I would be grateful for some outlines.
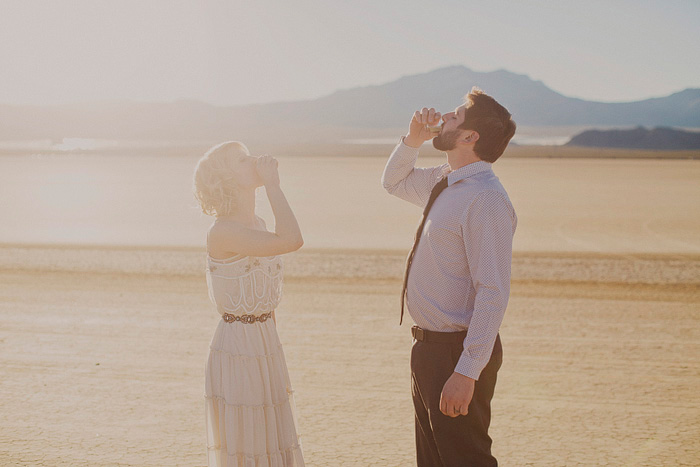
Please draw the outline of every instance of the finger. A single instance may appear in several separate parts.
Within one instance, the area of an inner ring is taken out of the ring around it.
[[[428,109],[424,107],[421,111],[421,122],[422,124],[426,124],[428,123],[428,119],[429,109]]]
[[[440,124],[441,119],[441,115],[438,111],[434,114],[434,118],[431,123],[432,126],[436,126]]]
[[[421,115],[420,111],[415,111],[413,116],[413,120],[417,121],[415,122],[420,122],[421,118],[420,115]]]
[[[442,399],[442,396],[441,398],[441,405],[440,409],[443,414],[445,415],[453,418],[457,416],[456,412],[455,404],[451,401],[446,400],[448,399]]]
[[[459,414],[462,415],[467,415],[468,413],[468,405],[464,406],[462,406],[459,411]]]
[[[428,124],[431,125],[432,125],[435,117],[435,110],[434,108],[430,108],[428,111]]]

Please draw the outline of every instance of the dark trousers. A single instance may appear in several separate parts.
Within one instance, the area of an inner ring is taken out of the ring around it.
[[[452,418],[440,413],[440,397],[444,384],[452,374],[463,349],[462,343],[441,343],[416,341],[413,346],[411,356],[412,392],[415,411],[415,425],[417,456],[417,466],[422,467],[466,467],[497,466],[497,460],[491,454],[492,441],[488,434],[491,412],[490,403],[494,393],[498,370],[502,362],[502,349],[500,336],[497,336],[491,357],[476,383],[473,397],[469,406],[468,415]]]

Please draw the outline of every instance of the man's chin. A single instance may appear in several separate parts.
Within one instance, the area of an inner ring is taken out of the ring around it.
[[[446,146],[443,141],[439,140],[439,136],[432,140],[433,147],[438,150],[443,151],[447,151],[451,149],[453,148],[446,147]]]

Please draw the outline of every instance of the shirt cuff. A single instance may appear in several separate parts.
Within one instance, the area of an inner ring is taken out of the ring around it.
[[[481,373],[487,362],[483,362],[479,360],[475,359],[467,354],[467,352],[463,352],[454,370],[456,372],[463,375],[473,379],[478,380]]]
[[[399,141],[395,149],[395,151],[400,153],[401,156],[406,156],[406,157],[410,156],[416,158],[418,157],[419,152],[420,148],[416,148],[406,145],[404,141],[406,136],[402,136]]]

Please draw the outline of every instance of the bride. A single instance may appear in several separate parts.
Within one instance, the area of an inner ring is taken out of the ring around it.
[[[303,240],[297,221],[281,189],[276,160],[269,156],[253,157],[241,142],[224,142],[210,149],[198,162],[194,176],[195,195],[204,213],[216,217],[207,236],[207,280],[210,297],[222,317],[215,331],[206,367],[205,395],[209,466],[292,467],[303,466],[304,462],[296,422],[293,395],[284,355],[277,332],[274,312],[280,300],[282,284],[282,260],[279,255],[297,250],[302,246]],[[264,185],[275,217],[275,232],[268,231],[264,221],[255,213],[255,193],[257,188]]]

